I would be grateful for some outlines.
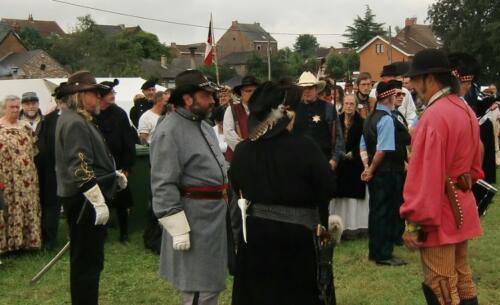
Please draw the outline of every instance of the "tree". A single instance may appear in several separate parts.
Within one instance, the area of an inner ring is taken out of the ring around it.
[[[19,31],[19,35],[23,43],[27,48],[28,50],[32,50],[39,49],[46,50],[50,49],[51,44],[52,44],[51,40],[43,37],[41,35],[37,30],[31,27],[24,27]]]
[[[310,34],[302,34],[297,37],[295,44],[293,45],[294,49],[294,51],[300,54],[304,58],[308,58],[314,55],[315,52],[319,47],[316,37]]]
[[[359,55],[354,51],[344,54],[334,53],[328,56],[326,63],[326,67],[325,71],[331,78],[336,79],[343,79],[350,78],[352,72],[359,69]]]
[[[138,46],[141,50],[141,54],[138,55],[143,58],[147,58],[156,60],[160,60],[161,56],[167,56],[170,60],[171,56],[169,52],[169,48],[162,44],[159,40],[157,36],[151,33],[147,33],[142,31],[123,31],[118,33],[117,33],[110,38],[113,40],[124,40],[128,41],[133,44]]]
[[[374,37],[378,35],[383,35],[387,32],[383,29],[384,23],[379,23],[375,22],[375,15],[372,11],[367,4],[365,12],[363,19],[358,15],[354,21],[353,25],[347,27],[346,32],[343,36],[349,39],[347,43],[342,43],[342,46],[356,49],[362,46],[367,42]]]
[[[452,52],[457,51],[462,51],[476,56],[482,67],[482,79],[485,81],[498,81],[500,77],[500,0],[439,0],[429,7],[428,14],[428,19],[432,24],[433,31],[442,40],[444,50]]]
[[[258,78],[262,80],[268,80],[268,69],[267,58],[260,57],[257,53],[253,53],[251,58],[247,62],[248,74],[253,75]],[[279,54],[271,54],[271,79],[276,81],[286,76],[294,76],[291,69],[290,65],[282,59]]]

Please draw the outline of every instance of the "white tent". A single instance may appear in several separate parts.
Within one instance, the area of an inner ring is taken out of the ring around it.
[[[3,99],[5,96],[14,94],[21,97],[22,93],[30,91],[36,92],[40,100],[40,108],[44,114],[51,111],[56,106],[53,98],[51,95],[55,87],[68,79],[62,78],[49,78],[47,79],[28,79],[6,80],[0,80],[0,99]],[[141,78],[117,78],[120,84],[115,87],[116,94],[115,99],[116,104],[125,110],[128,114],[133,104],[133,98],[136,94],[141,93],[141,87],[145,80]],[[97,82],[107,81],[113,81],[114,78],[96,78]],[[167,88],[157,85],[157,90],[165,90]]]

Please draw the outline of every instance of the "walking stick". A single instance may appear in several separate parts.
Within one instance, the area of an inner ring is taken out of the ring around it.
[[[30,285],[34,285],[38,283],[41,278],[56,264],[69,249],[70,247],[70,241],[68,241],[62,249],[53,257],[49,263],[44,266],[30,281]],[[86,199],[80,211],[76,224],[79,224],[82,218],[87,205],[88,200]]]

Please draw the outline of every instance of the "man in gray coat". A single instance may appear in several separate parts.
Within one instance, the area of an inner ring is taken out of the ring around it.
[[[150,154],[151,164],[151,178],[153,198],[153,209],[164,229],[163,234],[160,261],[160,276],[169,281],[178,289],[182,291],[182,304],[216,305],[219,294],[225,287],[228,248],[227,243],[226,218],[227,205],[226,200],[227,179],[224,158],[220,150],[217,138],[212,128],[205,120],[209,115],[214,103],[212,95],[215,89],[202,73],[196,70],[187,70],[176,76],[176,88],[171,95],[170,102],[176,106],[176,110],[159,122],[152,139]]]

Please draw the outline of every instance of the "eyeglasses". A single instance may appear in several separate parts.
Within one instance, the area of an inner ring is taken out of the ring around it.
[[[406,93],[404,92],[398,92],[397,94],[396,92],[396,97],[405,97],[406,95]]]

